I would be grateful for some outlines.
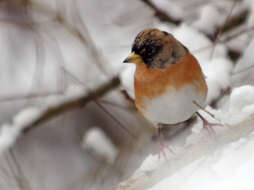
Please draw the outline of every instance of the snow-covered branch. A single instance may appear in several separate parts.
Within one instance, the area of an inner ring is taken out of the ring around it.
[[[119,77],[114,77],[109,81],[101,86],[93,90],[88,93],[83,95],[76,98],[71,98],[71,99],[49,107],[40,109],[41,108],[32,108],[26,109],[22,111],[15,116],[10,124],[4,124],[1,129],[0,137],[0,141],[1,149],[2,150],[14,143],[16,139],[22,131],[27,132],[41,124],[47,121],[71,110],[85,106],[89,102],[100,97],[119,86],[120,82]]]
[[[194,144],[185,148],[181,153],[174,156],[170,158],[164,163],[157,166],[154,170],[140,171],[137,172],[131,177],[117,186],[116,190],[132,190],[147,189],[159,182],[163,179],[171,176],[183,168],[196,160],[213,153],[219,148],[223,147],[225,145],[233,142],[238,140],[243,137],[250,135],[254,130],[254,114],[251,118],[244,121],[234,126],[230,126],[229,128],[218,134],[214,138],[210,138],[204,137]]]

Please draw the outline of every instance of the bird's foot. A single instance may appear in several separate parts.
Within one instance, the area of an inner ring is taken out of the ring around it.
[[[216,126],[224,126],[220,123],[212,123],[206,120],[200,113],[196,112],[196,113],[198,116],[203,122],[203,129],[207,130],[208,134],[211,136],[215,136],[216,134],[216,132],[213,127]]]
[[[171,147],[167,145],[160,143],[159,144],[159,148],[158,157],[159,159],[163,158],[167,160],[168,160],[168,157],[165,150],[167,150],[173,154],[175,155],[175,153]]]
[[[166,155],[165,149],[172,153],[172,154],[176,154],[175,153],[171,147],[166,144],[165,145],[165,140],[161,130],[162,126],[160,125],[159,125],[157,133],[158,133],[159,141],[159,151],[158,156],[160,160],[162,156],[163,157],[167,160],[168,160],[167,153]]]

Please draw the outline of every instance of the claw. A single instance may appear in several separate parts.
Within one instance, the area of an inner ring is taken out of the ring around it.
[[[162,155],[167,161],[168,159],[167,155],[164,149],[166,148],[167,150],[173,154],[175,154],[175,153],[172,149],[172,148],[167,145],[165,145],[164,141],[164,137],[162,133],[161,132],[161,126],[159,126],[158,129],[157,134],[158,132],[159,142],[159,151],[158,155],[160,160],[161,156]]]
[[[210,136],[215,136],[216,134],[216,133],[213,127],[216,126],[223,126],[222,124],[218,123],[212,123],[207,121],[200,113],[196,112],[196,113],[200,118],[203,122],[203,129],[206,129],[208,132]]]

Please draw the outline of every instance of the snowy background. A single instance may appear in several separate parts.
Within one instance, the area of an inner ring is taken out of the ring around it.
[[[0,5],[0,83],[1,87],[0,100],[0,189],[6,190],[15,189],[19,190],[116,189],[146,189],[155,190],[178,189],[252,189],[254,185],[253,177],[254,173],[254,57],[254,0],[246,0],[106,0],[72,0],[1,0]],[[154,27],[170,32],[187,47],[197,58],[206,76],[206,80],[209,88],[206,109],[213,114],[214,118],[201,111],[209,121],[224,124],[214,128],[216,134],[212,136],[202,129],[202,122],[198,119],[189,127],[182,132],[168,139],[168,143],[175,153],[167,152],[167,157],[159,158],[157,153],[157,141],[152,138],[154,132],[138,114],[132,105],[133,91],[133,76],[136,66],[121,63],[130,52],[132,42],[139,31],[149,27]],[[111,89],[102,97],[96,97],[83,106],[76,104],[65,111],[57,109],[67,102],[72,102],[103,86],[115,76],[119,76],[121,83],[117,89]],[[47,117],[41,117],[46,113]]]

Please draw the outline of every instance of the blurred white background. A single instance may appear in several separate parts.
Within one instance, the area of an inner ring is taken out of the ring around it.
[[[0,189],[7,190],[15,189],[20,190],[115,189],[119,183],[131,177],[134,172],[155,170],[164,160],[159,160],[150,147],[136,150],[130,160],[118,163],[125,155],[123,146],[134,141],[129,132],[135,134],[140,128],[138,119],[129,106],[129,98],[133,98],[133,75],[135,66],[122,64],[123,59],[129,54],[133,40],[138,32],[144,28],[155,27],[170,32],[186,46],[197,57],[205,74],[209,89],[207,102],[209,110],[224,123],[235,125],[252,117],[254,111],[253,86],[254,43],[253,39],[254,29],[254,2],[250,0],[139,0],[84,0],[0,0],[0,87],[0,120],[1,124],[0,143],[1,158],[0,169]],[[142,189],[162,190],[167,189],[234,189],[254,187],[251,170],[254,166],[253,135],[250,130],[249,134],[239,135],[233,140],[228,135],[221,147],[211,150],[210,156],[199,153],[200,157],[195,163],[188,164],[179,171],[173,171],[156,182],[156,186],[144,185]],[[30,131],[22,132],[33,120],[38,119],[44,111],[53,106],[57,106],[86,94],[110,80],[114,76],[120,76],[121,84],[117,90],[112,90],[105,96],[92,100],[84,107],[78,106],[33,126]],[[184,155],[183,147],[196,142],[201,135],[209,139],[206,133],[200,131],[200,120],[195,125],[171,144]]]

